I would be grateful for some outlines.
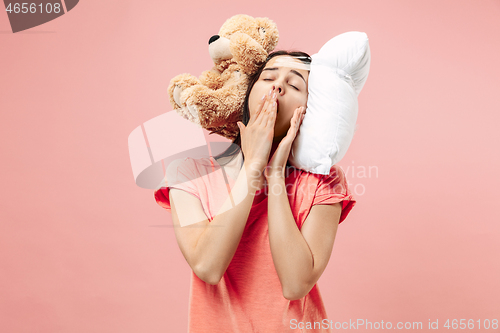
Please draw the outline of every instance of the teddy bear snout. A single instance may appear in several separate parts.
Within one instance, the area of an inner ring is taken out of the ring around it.
[[[220,36],[218,35],[212,35],[214,36],[210,37],[209,41],[209,45],[213,42],[214,42],[220,38]]]
[[[217,64],[224,60],[231,59],[233,56],[230,50],[230,40],[227,38],[219,35],[215,35],[210,38],[209,43],[209,53],[213,61]]]

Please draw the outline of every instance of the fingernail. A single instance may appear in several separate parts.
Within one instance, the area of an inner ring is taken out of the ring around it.
[[[273,89],[270,90],[268,95],[271,96],[271,95],[273,91]]]
[[[276,92],[274,92],[272,97],[273,99],[276,98]]]
[[[264,94],[261,99],[262,100],[264,100],[266,98],[266,94]]]

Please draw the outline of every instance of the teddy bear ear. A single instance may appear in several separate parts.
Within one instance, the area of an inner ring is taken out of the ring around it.
[[[237,14],[227,19],[221,27],[219,31],[219,35],[222,36],[227,37],[231,35],[236,32],[240,31],[242,27],[247,26],[252,26],[254,23],[255,25],[253,17],[245,14]]]
[[[262,18],[258,17],[260,18],[256,18],[257,24],[259,26],[263,40],[262,44],[267,53],[269,53],[274,50],[278,43],[279,39],[279,32],[277,26],[273,21],[266,17]]]

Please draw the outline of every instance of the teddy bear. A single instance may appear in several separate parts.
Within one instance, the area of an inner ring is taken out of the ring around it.
[[[189,74],[178,75],[171,80],[168,89],[170,102],[175,111],[183,117],[209,131],[220,135],[233,141],[239,132],[237,121],[242,121],[242,108],[248,84],[248,76],[255,72],[265,61],[269,53],[277,46],[279,34],[276,24],[268,18],[256,18],[241,14],[232,17],[225,21],[217,35],[212,36],[209,40],[209,53],[214,63],[214,67],[210,70],[204,71],[198,78]]]

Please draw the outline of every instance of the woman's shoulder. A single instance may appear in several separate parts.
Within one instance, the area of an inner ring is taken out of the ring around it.
[[[214,165],[213,159],[209,158],[197,158],[185,157],[174,160],[167,165],[167,171],[190,171],[194,172],[207,167]]]
[[[181,183],[191,183],[193,186],[201,189],[215,186],[224,181],[224,177],[220,171],[221,167],[213,157],[207,158],[196,158],[186,157],[171,162],[167,168],[166,173],[167,181],[169,185],[173,185]]]
[[[181,158],[174,160],[167,165],[166,170],[166,177],[167,184],[172,185],[185,182],[194,180],[200,176],[200,162],[195,159],[187,157],[189,158]]]

